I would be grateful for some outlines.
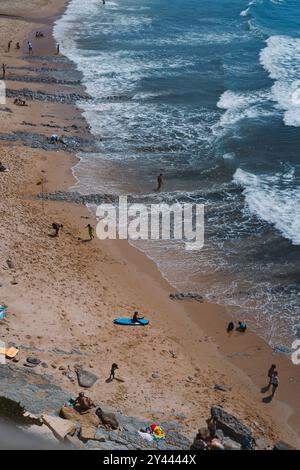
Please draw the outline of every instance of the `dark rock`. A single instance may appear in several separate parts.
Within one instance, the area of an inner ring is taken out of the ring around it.
[[[27,357],[26,360],[28,363],[36,366],[40,364],[41,362],[41,360],[37,358],[33,357],[29,356],[31,357]]]
[[[8,259],[7,261],[6,259],[6,262],[9,268],[11,269],[15,269],[15,268],[14,264],[12,260]]]
[[[53,384],[53,380],[50,376],[38,374],[29,368],[17,368],[11,365],[7,365],[6,367],[0,367],[0,395],[21,403],[27,411],[36,414],[55,411],[56,412],[61,408],[61,404],[69,400],[69,393],[65,393],[61,388]]]
[[[214,388],[215,390],[225,392],[226,390],[225,386],[222,384],[215,384]]]
[[[75,371],[77,375],[78,383],[81,387],[88,388],[92,387],[98,379],[96,375],[79,367],[78,366],[75,370]]]
[[[168,296],[173,300],[183,300],[194,301],[203,302],[204,300],[203,296],[199,294],[195,293],[172,293]]]
[[[222,408],[214,405],[211,409],[211,416],[214,421],[216,425],[217,429],[221,429],[223,431],[224,435],[229,437],[241,444],[242,444],[245,438],[252,438],[252,433],[251,429],[234,416],[228,413]]]

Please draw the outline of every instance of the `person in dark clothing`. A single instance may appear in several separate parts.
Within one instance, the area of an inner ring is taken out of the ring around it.
[[[230,321],[227,327],[227,331],[228,333],[234,330],[234,324],[231,320],[231,323]]]
[[[3,63],[2,66],[2,79],[5,80],[6,76],[6,69],[7,65]]]
[[[111,381],[115,379],[115,372],[118,368],[118,365],[115,363],[113,363],[111,367],[110,376],[108,380],[109,381]]]
[[[274,364],[272,364],[268,371],[269,384],[269,388],[271,385],[272,377],[276,370],[276,365]]]
[[[60,229],[64,227],[62,226],[64,225],[56,223],[52,223],[52,227],[55,233],[54,233],[53,237],[57,237],[59,234]]]
[[[157,178],[158,185],[156,191],[159,192],[162,186],[163,182],[163,176],[161,172]]]

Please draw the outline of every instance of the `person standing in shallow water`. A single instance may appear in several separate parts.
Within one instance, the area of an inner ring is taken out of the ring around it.
[[[29,40],[27,44],[28,44],[28,51],[29,55],[32,55],[33,53],[33,47],[31,42]]]
[[[163,176],[161,172],[157,178],[158,185],[156,190],[158,193],[161,189],[163,182]]]
[[[5,80],[6,76],[6,66],[7,68],[6,64],[3,63],[2,66],[2,79]]]

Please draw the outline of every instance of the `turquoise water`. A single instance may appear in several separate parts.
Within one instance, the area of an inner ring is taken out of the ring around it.
[[[55,32],[64,53],[74,60],[84,77],[84,82],[93,100],[79,104],[98,139],[98,153],[81,156],[81,161],[74,171],[78,180],[77,189],[85,193],[101,193],[138,194],[143,200],[148,197],[169,202],[179,200],[201,202],[206,205],[205,246],[201,252],[187,253],[177,244],[150,243],[140,246],[159,266],[168,279],[179,288],[200,291],[209,299],[240,307],[239,314],[271,343],[289,343],[300,331],[300,161],[299,154],[300,132],[300,20],[298,0],[172,0],[107,0],[105,7],[99,0],[72,0],[66,14],[56,25]],[[165,175],[164,191],[159,196],[152,193],[159,172]]]

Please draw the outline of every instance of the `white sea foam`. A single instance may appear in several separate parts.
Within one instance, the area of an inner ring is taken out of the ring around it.
[[[244,194],[247,206],[249,210],[263,220],[273,225],[284,237],[292,241],[293,245],[300,245],[300,187],[291,184],[295,177],[293,168],[288,173],[272,175],[262,175],[258,176],[238,168],[234,175],[234,181],[244,188]]]
[[[257,91],[240,93],[228,90],[222,94],[217,104],[218,108],[222,109],[227,111],[222,116],[218,125],[219,126],[226,127],[231,126],[244,119],[254,119],[272,115],[273,111],[266,107],[266,102],[269,98],[268,90],[261,90]]]
[[[278,107],[284,111],[283,119],[286,125],[293,126],[300,126],[300,39],[294,38],[287,36],[272,36],[267,41],[267,46],[260,52],[260,61],[270,76],[275,82],[272,88],[272,99],[277,103]]]

